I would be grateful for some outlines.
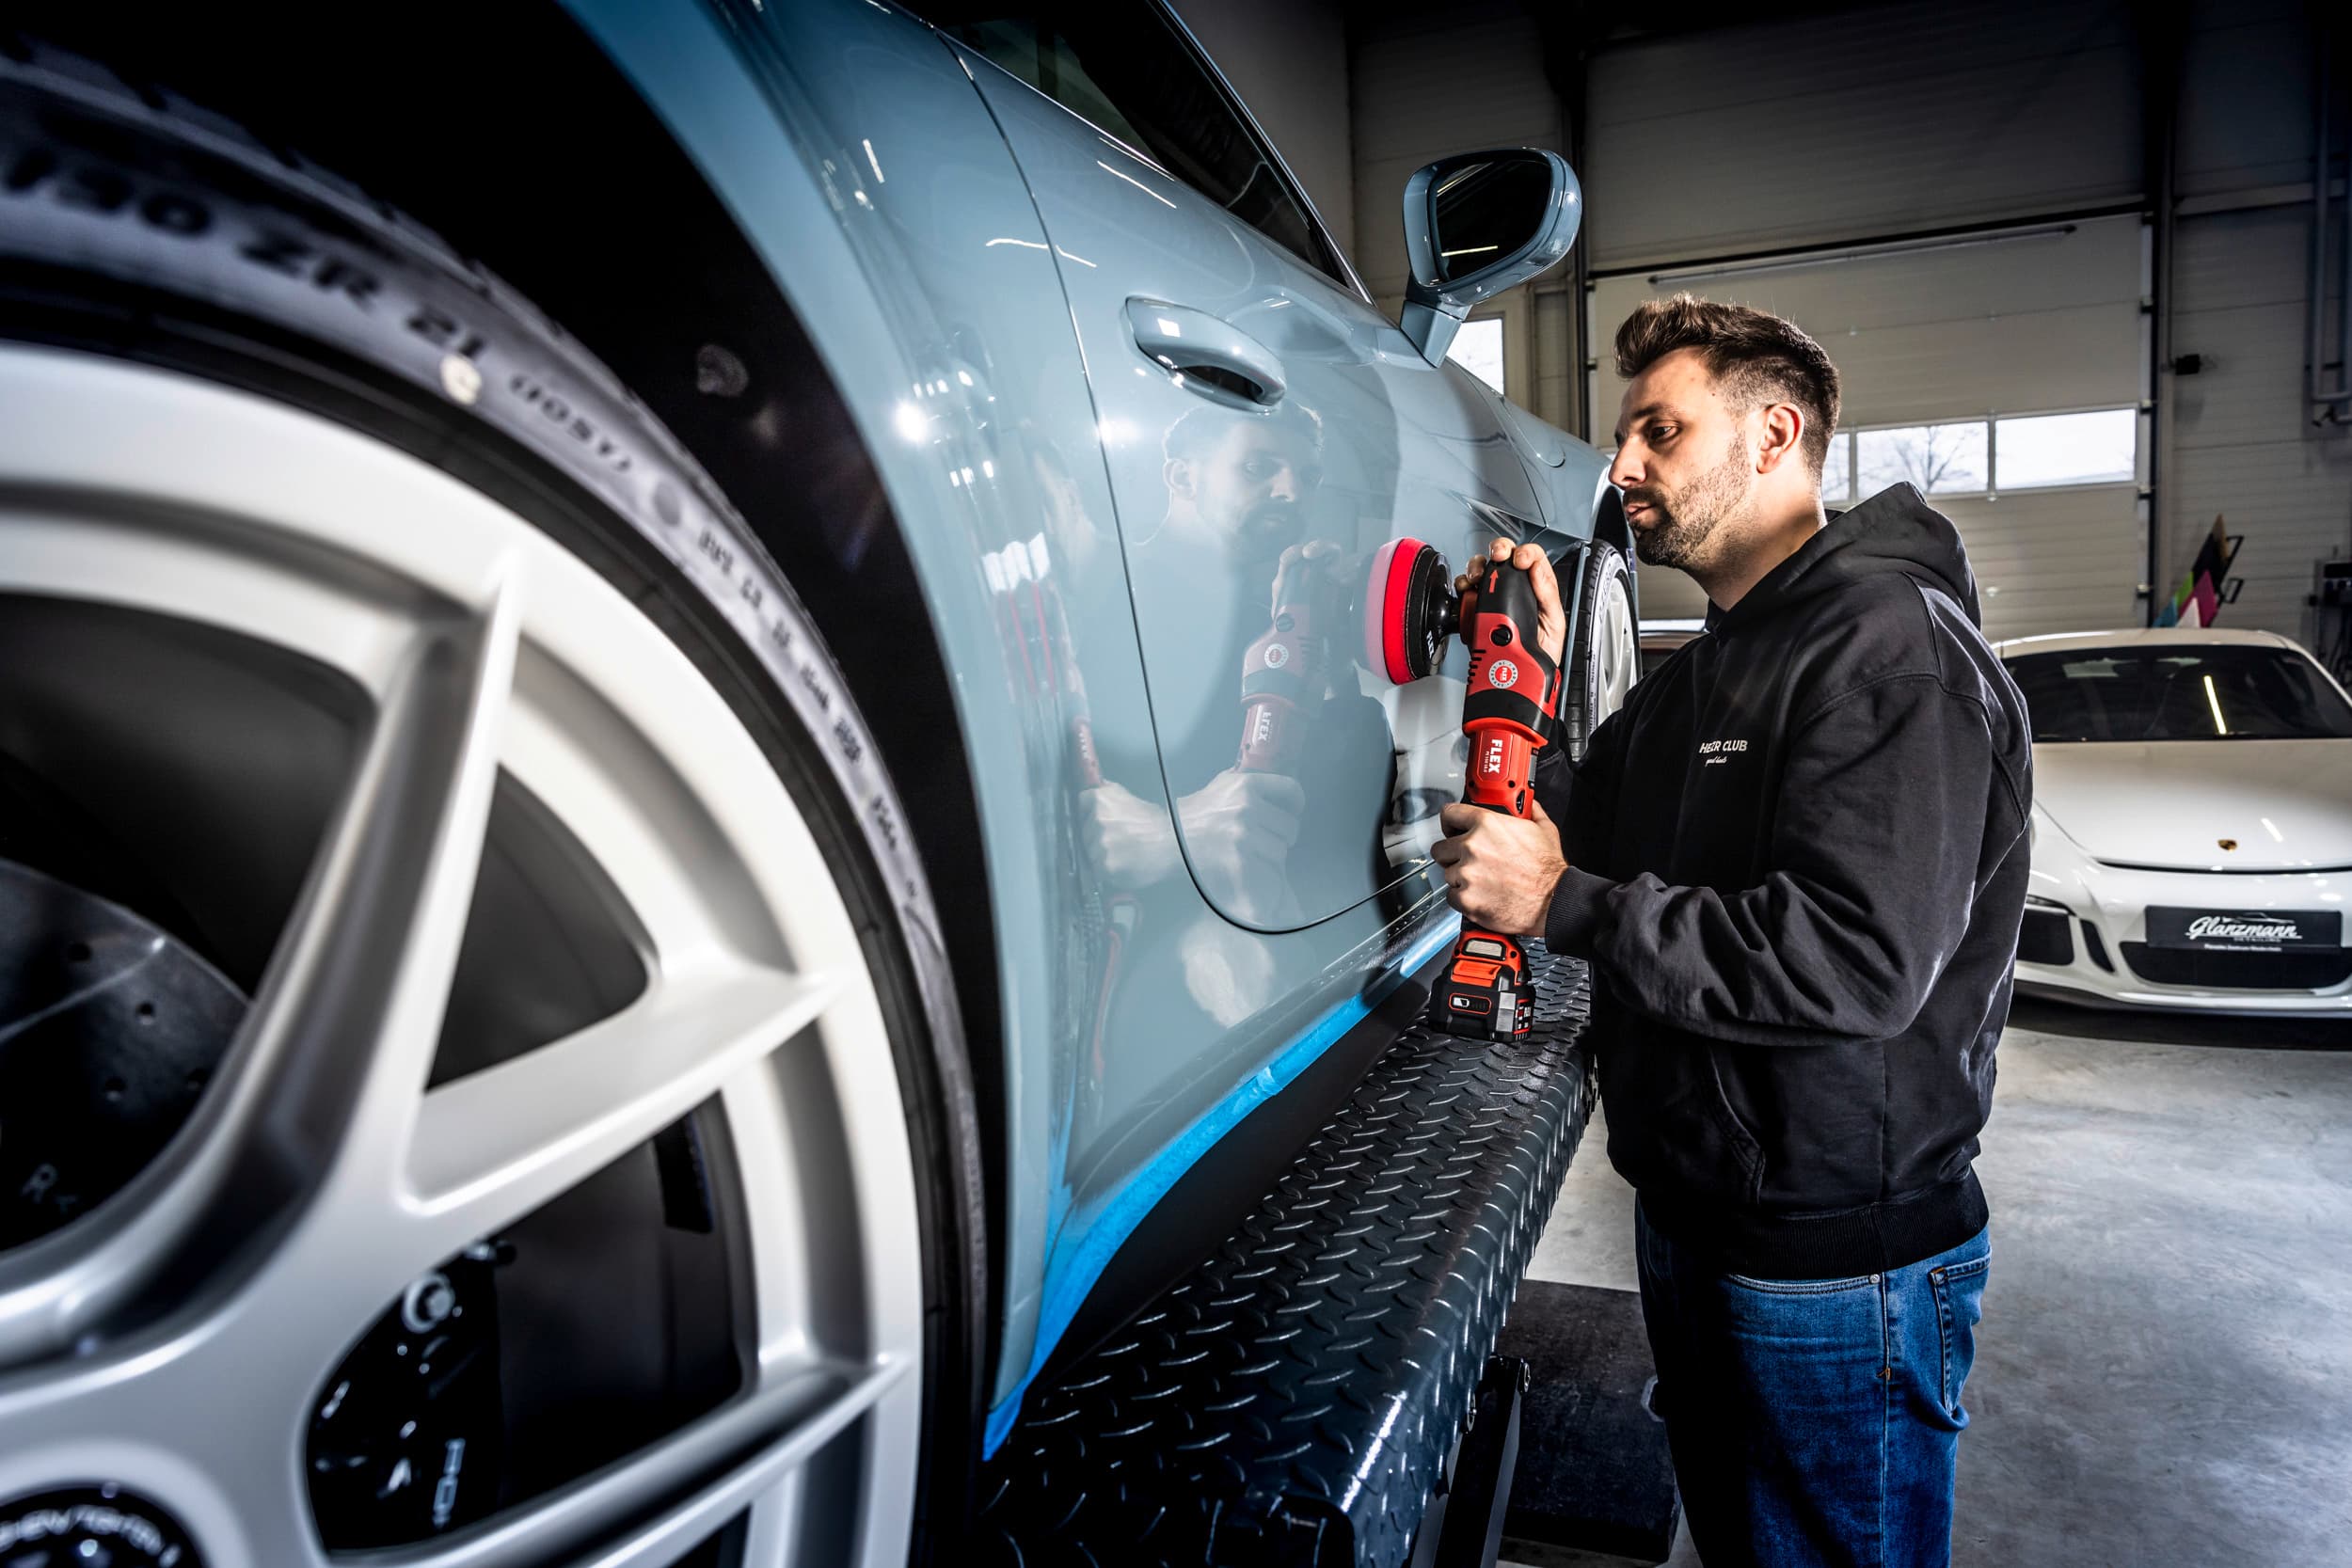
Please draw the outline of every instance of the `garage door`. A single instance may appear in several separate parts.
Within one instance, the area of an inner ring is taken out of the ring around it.
[[[2139,39],[2129,0],[1897,0],[1890,4],[1776,9],[1753,23],[1612,40],[1588,63],[1587,144],[1578,161],[1586,184],[1588,264],[1599,272],[1956,229],[2137,202],[2142,188]]]
[[[1640,301],[1681,290],[1772,310],[1793,319],[1820,341],[1841,371],[1845,409],[1823,488],[1833,510],[1906,478],[1958,525],[1979,578],[1987,633],[1994,638],[2139,625],[2136,594],[2145,561],[2145,422],[2138,413],[2149,353],[2141,310],[2147,253],[2140,218],[2124,216],[2049,223],[1714,267],[1666,269],[1599,277],[1590,294],[1594,431],[1604,446],[1624,388],[1608,359],[1616,326]],[[1704,597],[1681,573],[1650,571],[1641,584],[1644,619],[1703,614]]]

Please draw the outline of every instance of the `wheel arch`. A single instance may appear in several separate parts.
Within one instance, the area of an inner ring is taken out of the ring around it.
[[[931,614],[919,548],[811,323],[839,328],[841,290],[864,296],[866,343],[884,337],[885,308],[855,276],[830,277],[824,311],[808,309],[764,261],[709,181],[580,21],[552,3],[482,11],[436,0],[405,16],[403,25],[461,55],[470,79],[494,84],[452,116],[418,113],[418,75],[367,55],[382,40],[331,40],[300,73],[282,71],[283,29],[299,25],[299,10],[230,26],[211,18],[165,17],[112,33],[71,6],[31,8],[11,24],[114,66],[135,86],[152,82],[234,120],[278,150],[358,182],[372,202],[417,219],[540,309],[617,374],[722,487],[780,565],[834,655],[898,788],[931,885],[979,1106],[986,1213],[1001,1213],[1004,1050],[994,923],[953,914],[993,908],[980,792],[961,734],[950,657]],[[989,1269],[977,1373],[984,1379],[996,1359],[1002,1272]],[[731,396],[711,389],[731,380],[727,357],[747,379]],[[776,159],[780,177],[807,178],[797,160]],[[611,191],[626,176],[632,198],[617,212]]]
[[[1598,483],[1593,508],[1593,538],[1615,546],[1626,559],[1629,573],[1636,581],[1638,606],[1638,567],[1630,529],[1625,518],[1621,495],[1604,477]]]

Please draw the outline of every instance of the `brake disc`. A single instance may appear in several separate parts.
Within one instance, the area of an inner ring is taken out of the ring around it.
[[[154,1158],[191,1115],[244,1015],[247,999],[188,945],[127,909],[16,863],[0,860],[0,1250],[62,1228],[120,1189]]]

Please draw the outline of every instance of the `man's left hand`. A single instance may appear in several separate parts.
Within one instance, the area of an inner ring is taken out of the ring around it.
[[[1432,846],[1431,858],[1441,867],[1448,889],[1448,903],[1474,926],[1513,938],[1542,935],[1554,895],[1565,867],[1557,829],[1538,802],[1530,800],[1534,816],[1525,819],[1457,802],[1441,808],[1440,821],[1448,835]]]

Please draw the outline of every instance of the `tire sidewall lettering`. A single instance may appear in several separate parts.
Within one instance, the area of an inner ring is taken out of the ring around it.
[[[667,557],[755,653],[833,763],[833,772],[868,832],[888,886],[901,890],[925,884],[876,754],[854,727],[848,742],[836,731],[836,711],[849,705],[795,599],[758,580],[782,581],[741,524],[710,505],[711,488],[682,452],[654,452],[639,444],[618,396],[566,374],[532,328],[512,330],[504,303],[476,280],[442,279],[431,265],[398,255],[365,255],[300,218],[320,198],[299,189],[266,212],[233,198],[125,166],[102,153],[29,135],[22,102],[0,97],[0,254],[67,265],[144,288],[160,276],[218,308],[294,330],[398,375],[440,403],[519,443],[597,495]],[[480,369],[483,394],[469,407],[449,396],[441,365],[454,354]],[[257,157],[253,172],[288,183]],[[687,483],[666,477],[686,467]]]

